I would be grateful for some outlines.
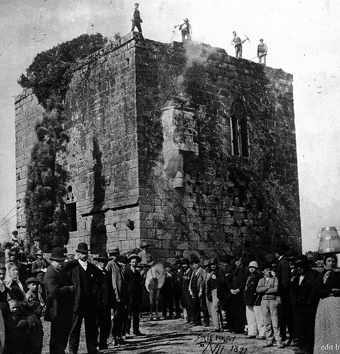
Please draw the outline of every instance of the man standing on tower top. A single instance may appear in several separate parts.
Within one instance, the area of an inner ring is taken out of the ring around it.
[[[235,48],[235,54],[236,58],[242,58],[242,45],[248,38],[242,41],[235,31],[233,31],[233,36],[234,36],[231,42],[232,46],[233,44]]]
[[[183,44],[187,38],[189,41],[191,38],[191,26],[189,22],[188,18],[187,18],[182,21],[184,21],[183,24],[180,25],[179,30],[181,31],[182,39]]]
[[[264,41],[261,37],[260,42],[260,43],[257,48],[257,54],[259,61],[260,65],[262,62],[263,59],[263,64],[266,65],[267,46],[264,42]]]
[[[140,11],[137,9],[139,8],[139,4],[137,3],[135,3],[135,7],[132,20],[132,27],[131,32],[133,32],[136,26],[141,35],[142,35],[142,31],[141,24],[143,22],[140,16]]]

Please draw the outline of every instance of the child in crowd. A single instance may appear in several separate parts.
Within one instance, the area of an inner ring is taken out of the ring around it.
[[[4,316],[5,328],[5,343],[4,354],[23,354],[24,352],[25,343],[29,328],[29,325],[26,319],[19,306],[19,301],[12,299],[7,302],[9,306],[6,311],[3,311]]]
[[[25,346],[27,353],[34,354],[41,354],[43,345],[43,329],[42,324],[40,318],[45,305],[44,301],[39,291],[40,282],[36,277],[31,277],[27,279],[26,284],[29,290],[27,292],[25,296],[25,300],[27,304],[27,321],[29,324],[29,331],[25,342]]]
[[[28,305],[29,311],[31,314],[35,314],[39,319],[41,317],[42,311],[45,305],[44,301],[40,292],[39,291],[40,282],[37,278],[33,277],[31,277],[27,279],[26,283],[28,290],[25,296],[25,301],[26,301]]]
[[[266,343],[263,347],[269,347],[273,346],[273,341],[275,336],[276,343],[278,348],[285,348],[280,334],[279,317],[279,309],[280,300],[278,294],[278,278],[272,274],[272,263],[268,263],[264,265],[264,277],[259,280],[256,290],[257,293],[262,295],[261,307],[262,311],[264,325],[265,327]]]
[[[248,338],[254,338],[258,335],[257,339],[265,339],[265,328],[263,324],[263,319],[261,307],[261,301],[257,302],[257,298],[261,296],[256,293],[256,289],[259,281],[263,276],[259,271],[258,263],[255,261],[251,261],[248,266],[249,272],[246,282],[244,292],[244,302],[246,306],[246,314],[248,330]]]

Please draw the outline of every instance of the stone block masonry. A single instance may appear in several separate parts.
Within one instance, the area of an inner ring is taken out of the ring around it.
[[[152,244],[151,251],[159,261],[182,256],[184,251],[196,251],[208,257],[225,253],[236,254],[243,251],[256,254],[270,253],[277,242],[287,242],[297,250],[301,250],[300,218],[293,99],[292,75],[245,60],[230,57],[221,49],[194,43],[173,43],[169,45],[148,40],[142,41],[131,33],[87,58],[75,68],[73,80],[67,95],[65,113],[68,118],[65,128],[70,138],[67,152],[61,158],[70,175],[69,187],[72,195],[67,202],[76,203],[77,229],[71,232],[68,250],[72,252],[80,241],[89,242],[93,253],[116,246],[128,251],[145,241]],[[22,185],[17,185],[17,199],[22,198],[25,191],[25,170],[32,145],[24,145],[19,134],[21,126],[25,126],[27,138],[33,126],[28,124],[27,117],[37,120],[39,108],[30,106],[34,100],[27,91],[16,103],[17,155],[17,169]]]
[[[27,166],[30,160],[31,155],[31,151],[36,141],[35,126],[38,120],[42,120],[43,108],[39,105],[35,96],[33,95],[31,90],[26,90],[15,98],[15,127],[16,149],[16,190],[17,212],[17,227],[20,239],[26,239],[26,228],[25,205],[25,199],[27,183]]]

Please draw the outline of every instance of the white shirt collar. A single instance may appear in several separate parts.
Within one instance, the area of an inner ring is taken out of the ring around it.
[[[85,271],[86,271],[88,263],[86,260],[85,262],[79,259],[78,261],[79,263]]]

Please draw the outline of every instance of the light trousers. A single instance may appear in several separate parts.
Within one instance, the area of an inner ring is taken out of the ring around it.
[[[213,289],[212,292],[212,297],[211,314],[213,326],[215,330],[220,330],[221,326],[220,319],[220,302],[217,296],[217,289]]]
[[[278,306],[279,308],[278,300],[268,300],[262,299],[261,304],[261,306],[263,318],[265,328],[265,332],[267,341],[273,341],[274,337],[277,342],[281,342],[282,338],[280,332],[279,319]]]
[[[261,306],[251,306],[247,305],[246,308],[246,314],[248,329],[248,336],[254,336],[258,335],[262,337],[266,336],[265,335],[265,327],[264,327],[262,311]]]

